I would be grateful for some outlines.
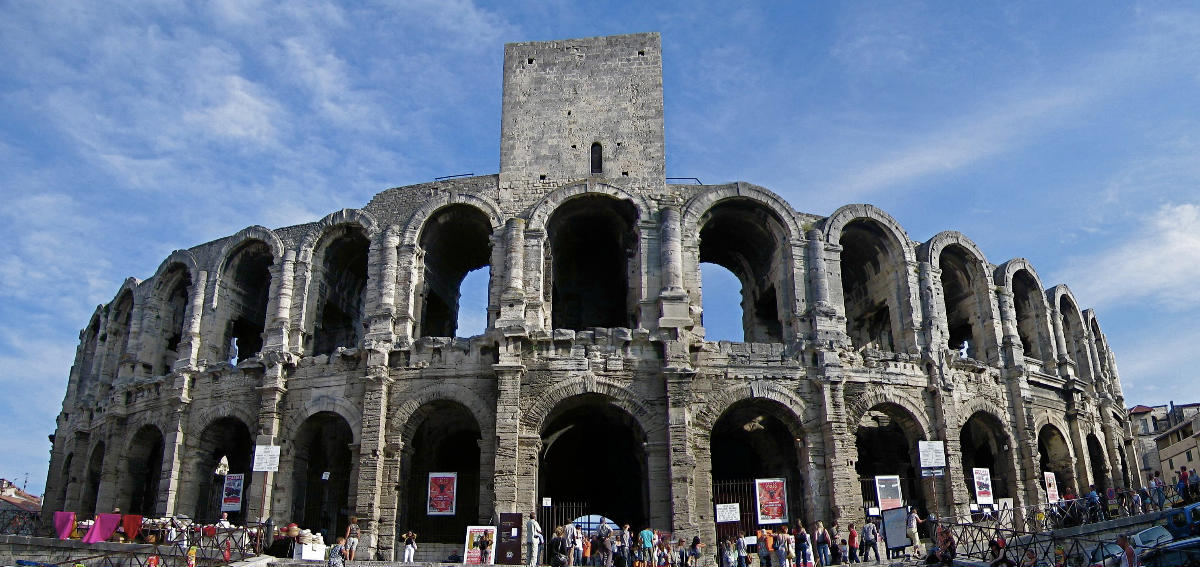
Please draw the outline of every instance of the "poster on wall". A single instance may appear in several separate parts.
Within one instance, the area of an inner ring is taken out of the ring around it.
[[[224,512],[236,512],[241,510],[242,504],[244,474],[238,473],[226,474],[222,493],[221,510]]]
[[[787,512],[786,479],[782,478],[755,479],[758,524],[776,524],[788,522]]]
[[[882,475],[875,477],[875,482],[878,502],[880,510],[888,510],[903,507],[903,501],[900,477],[896,475]]]
[[[986,468],[972,468],[977,505],[994,505],[992,482],[990,475],[990,470]]]
[[[427,508],[427,515],[434,516],[452,516],[456,514],[457,479],[457,472],[429,472]]]
[[[1060,497],[1056,482],[1056,475],[1052,472],[1045,472],[1044,474],[1048,503],[1052,504],[1056,504],[1060,501]]]
[[[466,532],[466,539],[464,544],[463,559],[463,565],[495,565],[494,557],[497,528],[493,526],[468,526]]]

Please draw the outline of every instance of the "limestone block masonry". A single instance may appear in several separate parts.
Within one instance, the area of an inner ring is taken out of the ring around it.
[[[973,501],[972,468],[990,468],[996,495],[1022,506],[1046,501],[1042,473],[1054,472],[1060,487],[1139,485],[1139,470],[1114,358],[1092,310],[1082,310],[1066,285],[1047,287],[1024,258],[992,265],[970,238],[953,231],[916,243],[893,218],[872,205],[848,204],[827,217],[800,212],[766,188],[743,182],[714,185],[670,184],[664,177],[663,86],[657,33],[507,45],[499,174],[387,189],[359,209],[342,209],[312,223],[273,229],[253,225],[231,236],[171,253],[150,279],[126,279],[110,303],[99,306],[83,330],[53,442],[44,509],[89,513],[118,506],[130,513],[217,518],[227,474],[245,474],[247,489],[233,514],[235,521],[275,520],[339,535],[355,517],[364,535],[359,557],[394,559],[399,535],[413,528],[425,542],[461,543],[464,525],[495,522],[502,512],[538,512],[548,526],[587,511],[704,540],[757,525],[754,478],[783,478],[788,522],[859,522],[875,497],[868,481],[877,474],[900,474],[906,502],[942,515],[967,512]],[[700,264],[722,265],[740,279],[744,342],[706,341]],[[485,333],[456,337],[461,282],[477,268],[490,273]],[[429,515],[428,478],[433,473],[457,473],[453,515]],[[922,479],[916,446],[919,440],[945,441],[946,476]],[[256,472],[250,467],[257,446],[280,447],[279,471]],[[714,503],[740,503],[741,522],[715,523]]]

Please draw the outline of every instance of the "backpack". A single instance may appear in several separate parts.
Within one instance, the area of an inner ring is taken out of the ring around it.
[[[823,529],[817,533],[816,540],[817,545],[824,545],[829,543],[828,538],[828,532],[824,529]]]
[[[607,540],[611,536],[612,532],[611,528],[605,523],[602,523],[598,529],[597,533],[601,540]]]

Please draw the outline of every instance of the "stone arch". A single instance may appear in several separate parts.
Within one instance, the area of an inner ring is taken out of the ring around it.
[[[1015,439],[1014,434],[1009,424],[1009,420],[1004,417],[1007,413],[1001,405],[993,401],[981,396],[976,396],[962,404],[959,408],[959,415],[964,416],[958,426],[961,428],[969,419],[977,414],[987,414],[988,418],[994,420],[1000,424],[1003,431],[1010,443]]]
[[[341,225],[349,225],[356,226],[362,229],[369,241],[374,241],[380,230],[374,216],[368,212],[358,209],[342,209],[328,215],[309,227],[301,241],[297,261],[310,263],[316,247],[328,232]]]
[[[281,261],[286,250],[282,241],[274,231],[259,225],[252,225],[241,230],[226,240],[215,258],[216,264],[212,267],[215,277],[211,278],[213,289],[218,289],[224,273],[232,259],[233,254],[252,241],[260,241],[267,245],[275,262]],[[210,308],[218,308],[219,290],[212,293]]]
[[[472,389],[457,384],[433,384],[404,397],[405,401],[388,415],[388,425],[386,437],[389,444],[400,442],[407,443],[411,441],[419,425],[412,419],[423,406],[432,402],[441,401],[454,402],[466,408],[476,420],[481,430],[484,442],[494,439],[495,411],[493,402],[489,402]]]
[[[527,230],[545,230],[548,220],[555,210],[565,203],[575,198],[588,195],[605,195],[620,200],[629,201],[636,208],[639,220],[648,220],[653,218],[653,208],[643,195],[636,193],[632,193],[605,183],[588,180],[589,181],[567,185],[553,191],[542,198],[529,210]]]
[[[234,403],[228,403],[217,406],[213,406],[191,414],[189,421],[189,429],[196,435],[218,420],[225,418],[233,418],[237,419],[247,426],[252,432],[256,431],[258,422],[256,411],[256,404]]]
[[[156,513],[159,493],[159,484],[164,464],[165,435],[162,428],[148,420],[143,420],[142,424],[133,424],[127,428],[130,432],[122,448],[122,469],[118,481],[119,486],[118,501],[128,513],[146,515]]]
[[[434,197],[427,201],[419,208],[409,216],[400,233],[400,246],[417,244],[419,236],[428,220],[434,216],[438,211],[449,206],[458,204],[474,207],[488,217],[493,232],[497,231],[504,223],[502,214],[498,205],[485,196],[466,193],[450,192],[440,192]]]
[[[711,294],[707,298],[702,284],[701,263],[722,267],[740,282],[740,301],[742,340],[746,342],[778,343],[791,340],[795,332],[792,315],[796,309],[794,299],[797,287],[791,243],[801,238],[794,214],[780,199],[764,189],[740,183],[707,189],[688,202],[682,214],[682,241],[689,255],[684,266],[689,273],[685,280],[697,283],[688,286],[694,302],[713,304]]]
[[[825,241],[831,243],[838,242],[846,225],[856,220],[868,220],[872,221],[884,230],[888,235],[906,263],[912,263],[917,259],[911,241],[904,229],[896,220],[883,210],[869,204],[852,204],[841,207],[828,217],[820,221],[819,225],[822,229]]]
[[[647,438],[656,438],[665,426],[655,420],[652,411],[638,400],[637,394],[616,382],[589,374],[572,377],[537,396],[522,413],[521,422],[524,435],[540,435],[545,421],[559,404],[566,399],[585,394],[598,394],[614,405],[631,415],[637,422]]]
[[[138,300],[138,291],[141,281],[132,277],[128,277],[123,282],[111,301],[105,307],[109,309],[107,315],[111,323],[113,315],[112,308],[128,294],[131,305]]]
[[[688,230],[697,226],[701,217],[714,206],[727,199],[742,198],[752,200],[772,211],[783,223],[787,230],[790,239],[800,238],[803,233],[794,211],[786,201],[770,190],[756,185],[740,182],[719,186],[707,186],[687,201],[681,212],[681,224],[684,228],[684,235],[695,235]]]
[[[1045,363],[1053,363],[1056,357],[1057,349],[1053,335],[1049,306],[1044,292],[1045,288],[1040,277],[1029,261],[1023,258],[1013,258],[994,269],[994,284],[1005,290],[1012,298],[1013,313],[1011,313],[1025,356],[1041,360]]]
[[[1061,419],[1048,416],[1037,421],[1036,430],[1037,459],[1041,473],[1052,472],[1056,474],[1056,482],[1060,493],[1069,487],[1074,489],[1076,484],[1075,471],[1075,461],[1077,457],[1064,424]],[[1038,475],[1037,482],[1045,491],[1046,483],[1043,475]]]
[[[802,398],[792,391],[765,380],[743,382],[726,388],[710,396],[708,401],[695,415],[692,422],[692,429],[699,435],[708,436],[718,420],[727,408],[740,401],[759,399],[769,400],[777,403],[790,412],[796,433],[807,433],[805,417],[808,411],[808,405]]]
[[[189,315],[192,311],[192,298],[198,294],[203,295],[204,289],[199,285],[197,264],[191,252],[177,249],[161,264],[157,273],[145,283],[153,282],[146,291],[147,297],[144,302],[137,348],[140,361],[153,367],[152,374],[157,375],[168,373],[186,349],[184,343],[187,332]]]
[[[189,250],[174,250],[168,256],[159,266],[152,278],[157,282],[168,272],[173,265],[178,264],[183,266],[187,271],[194,281],[199,271],[199,267],[194,255]]]
[[[1002,417],[1007,414],[996,403],[978,396],[963,404],[960,413],[964,417],[958,426],[959,464],[963,471],[963,480],[967,483],[968,494],[973,494],[971,467],[976,467],[992,469],[993,491],[1000,497],[1008,496],[1020,500],[1019,479],[1020,470],[1015,461],[1017,450],[1014,435],[1007,420]],[[981,428],[985,437],[976,439],[975,430]]]
[[[299,410],[289,413],[284,421],[284,436],[294,436],[302,424],[310,417],[321,412],[328,412],[336,414],[342,417],[350,427],[354,444],[359,444],[362,425],[361,410],[345,398],[321,394],[307,401]]]
[[[934,348],[962,349],[967,357],[984,361],[998,360],[1000,354],[999,311],[993,291],[992,271],[983,253],[973,241],[958,231],[943,231],[918,247],[918,259],[940,275],[941,287],[931,290],[934,297],[933,310],[942,309],[935,319],[932,340],[936,341]]]
[[[1058,284],[1046,291],[1047,300],[1050,305],[1058,310],[1061,320],[1062,336],[1065,341],[1066,353],[1059,353],[1060,357],[1065,356],[1074,361],[1077,376],[1088,381],[1094,380],[1097,376],[1092,363],[1092,345],[1090,345],[1090,330],[1086,324],[1078,302],[1069,288],[1066,284]]]
[[[894,406],[904,411],[918,429],[923,438],[928,437],[934,429],[927,416],[924,400],[913,396],[907,392],[892,388],[885,392],[877,388],[872,388],[865,394],[846,401],[846,408],[847,426],[852,428],[857,426],[868,411],[881,406]]]

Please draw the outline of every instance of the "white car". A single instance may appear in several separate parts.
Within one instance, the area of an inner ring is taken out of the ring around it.
[[[1130,537],[1130,542],[1135,549],[1153,548],[1170,542],[1174,539],[1171,533],[1163,526],[1154,526],[1136,533]]]

